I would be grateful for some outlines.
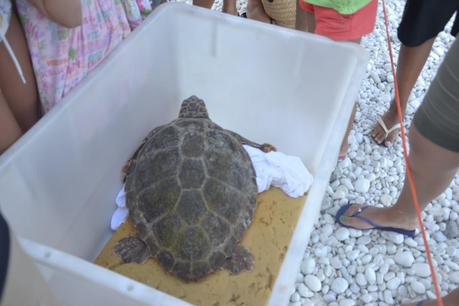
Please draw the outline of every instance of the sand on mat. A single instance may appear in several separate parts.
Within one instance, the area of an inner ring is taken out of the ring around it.
[[[252,223],[244,235],[241,243],[250,250],[254,258],[254,269],[249,272],[244,272],[237,275],[231,275],[224,269],[211,274],[199,282],[185,282],[165,272],[155,259],[150,259],[142,264],[131,263],[127,264],[122,263],[121,259],[113,253],[112,249],[116,242],[126,236],[135,235],[135,229],[129,220],[122,225],[106,245],[96,260],[97,264],[174,296],[196,305],[231,305],[246,306],[265,305],[269,298],[274,283],[276,279],[300,214],[305,202],[305,196],[296,199],[286,196],[281,190],[273,188],[257,196],[257,206]]]

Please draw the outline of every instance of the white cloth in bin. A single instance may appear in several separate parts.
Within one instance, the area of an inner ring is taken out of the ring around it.
[[[268,190],[271,186],[281,188],[289,197],[299,197],[309,190],[313,180],[312,176],[298,157],[290,156],[280,152],[273,152],[265,153],[258,149],[245,145],[244,149],[248,152],[256,173],[256,180],[259,193]],[[126,204],[126,197],[124,185],[115,198],[117,207],[111,219],[111,229],[115,231],[127,218],[129,213]]]
[[[270,188],[271,186],[281,188],[289,197],[299,197],[309,190],[313,180],[312,176],[298,157],[287,155],[281,152],[272,151],[274,152],[265,153],[260,150],[244,144],[244,149],[248,152],[255,170],[258,189],[258,192],[262,192]]]
[[[122,188],[117,195],[115,201],[117,208],[113,214],[111,220],[111,224],[110,226],[112,230],[117,230],[122,223],[126,220],[129,214],[129,212],[126,206],[126,198],[125,187],[123,184]]]

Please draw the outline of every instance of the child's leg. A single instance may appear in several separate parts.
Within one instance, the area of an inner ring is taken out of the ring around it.
[[[265,11],[261,0],[248,0],[247,9],[247,18],[252,19],[267,23],[271,23],[271,18],[267,15]]]
[[[222,11],[229,14],[236,15],[238,14],[236,6],[236,0],[223,0],[223,7]],[[211,9],[214,3],[214,0],[193,0],[193,5],[198,6],[205,8]]]
[[[36,84],[24,34],[16,16],[12,14],[9,28],[6,34],[6,37],[15,55],[21,66],[27,83],[23,83],[9,53],[8,53],[4,44],[0,42],[0,89],[3,94],[3,103],[6,103],[15,120],[22,130],[24,132],[31,128],[38,119],[38,100]],[[5,104],[0,111],[6,111]],[[5,113],[1,116],[10,116]]]
[[[201,7],[210,9],[212,6],[214,2],[213,0],[193,0],[193,5]]]
[[[373,30],[376,19],[377,1],[373,0],[368,4],[353,14],[344,16],[332,9],[306,4],[300,0],[297,10],[303,10],[307,12],[297,12],[297,19],[296,28],[300,30],[306,28],[308,32],[312,32],[321,35],[325,36],[338,41],[344,41],[360,43],[361,37],[369,33]],[[356,106],[354,105],[341,146],[339,156],[340,159],[344,158],[348,150],[348,136],[352,128],[356,110]]]
[[[0,151],[0,155],[22,135],[22,131],[12,113],[1,91],[0,92]]]
[[[311,33],[315,33],[316,25],[315,17],[314,12],[314,7],[311,5],[304,2],[304,0],[298,0],[297,2],[296,13],[296,22],[295,29],[298,30]]]
[[[236,0],[223,0],[223,12],[233,15],[238,15],[238,13],[236,5]]]

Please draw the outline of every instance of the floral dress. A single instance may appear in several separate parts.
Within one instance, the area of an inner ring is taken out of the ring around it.
[[[78,27],[69,29],[50,20],[26,0],[16,0],[20,19],[24,29],[28,44],[43,110],[47,112],[58,103],[96,67],[106,58],[109,54],[131,31],[137,24],[129,23],[126,8],[129,3],[135,4],[135,0],[81,0],[82,12],[82,24]]]

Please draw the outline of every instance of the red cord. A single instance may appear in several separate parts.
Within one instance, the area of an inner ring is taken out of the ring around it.
[[[420,226],[423,240],[425,246],[427,258],[433,281],[438,306],[443,306],[443,302],[438,282],[432,260],[431,253],[421,215],[421,209],[417,197],[417,193],[408,158],[406,140],[406,136],[401,109],[400,100],[397,77],[396,76],[395,68],[389,31],[389,25],[387,15],[385,0],[382,0],[386,35],[387,43],[390,59],[392,72],[394,80],[395,96],[395,102],[396,102],[398,118],[401,126],[401,132],[403,151],[403,155],[406,165],[406,172],[409,184],[411,194],[417,215],[418,222]]]

